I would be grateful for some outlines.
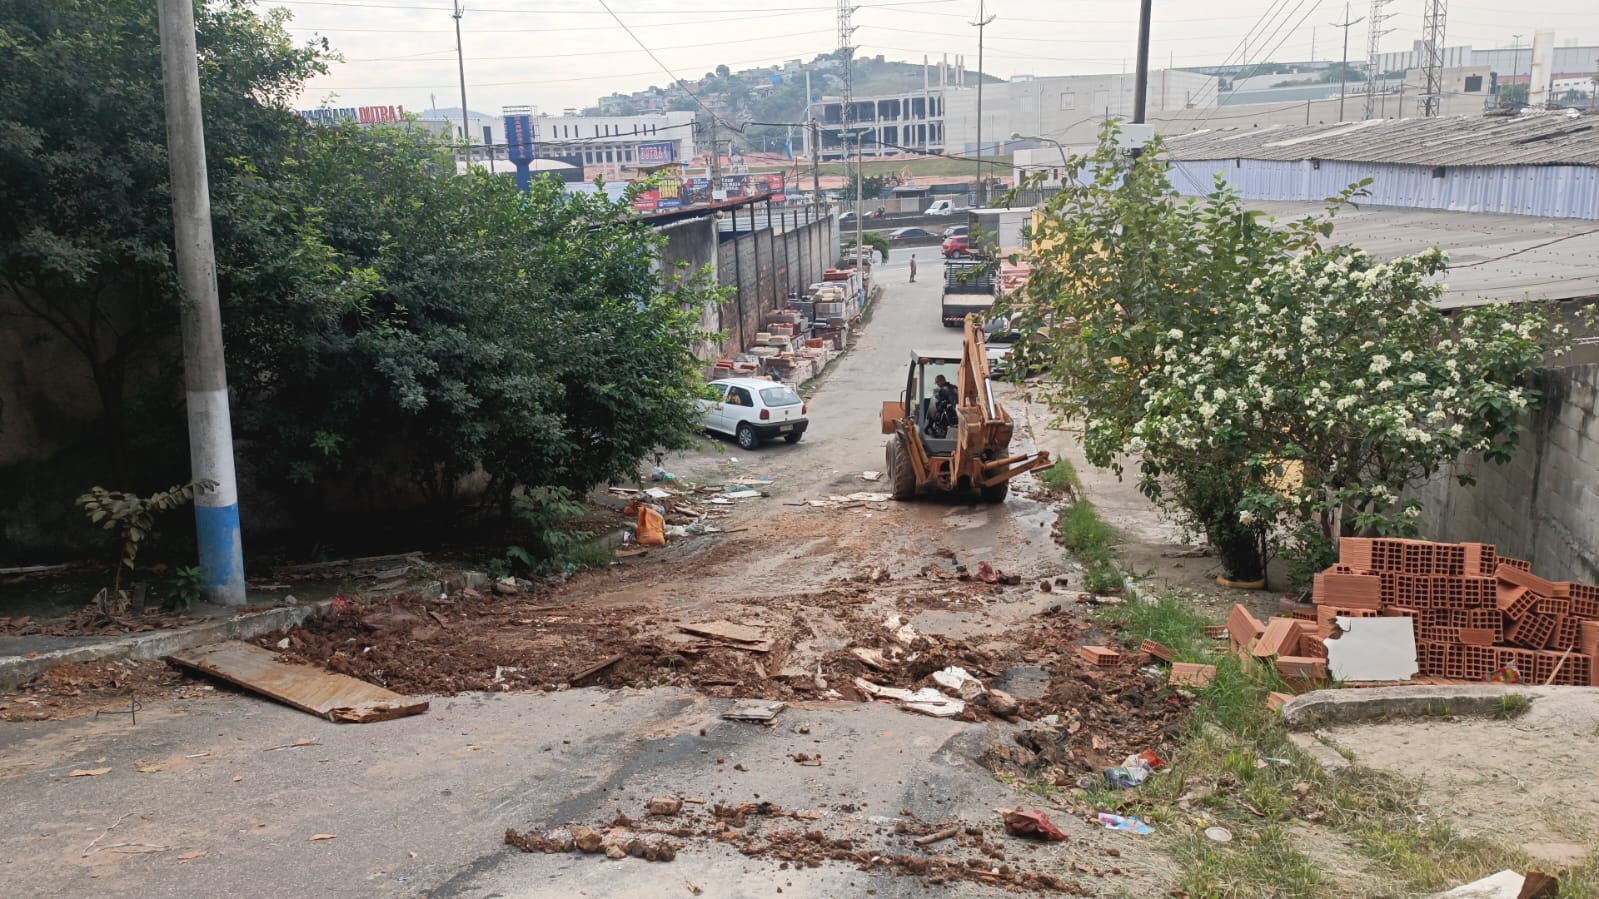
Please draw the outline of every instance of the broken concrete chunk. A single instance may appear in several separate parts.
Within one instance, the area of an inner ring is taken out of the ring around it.
[[[1011,718],[1017,715],[1019,711],[1019,702],[1007,692],[997,689],[988,690],[987,698],[989,711],[1000,718]]]
[[[599,833],[590,828],[584,827],[576,829],[573,833],[573,842],[578,849],[587,853],[597,853],[603,848],[604,843],[603,839]]]
[[[674,797],[653,797],[648,804],[648,814],[655,816],[672,816],[678,814],[681,810],[683,803],[681,799]]]
[[[779,701],[772,701],[745,699],[738,701],[721,716],[728,720],[753,721],[762,722],[772,720],[786,708],[786,703]]]

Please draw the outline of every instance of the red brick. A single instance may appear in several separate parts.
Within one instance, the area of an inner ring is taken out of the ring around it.
[[[1228,635],[1228,631],[1225,625],[1204,626],[1202,633],[1208,638],[1213,639],[1225,639]]]
[[[1478,646],[1469,644],[1460,646],[1462,677],[1475,680],[1483,679],[1490,675],[1497,666],[1497,650],[1490,646]]]
[[[1122,660],[1121,654],[1102,646],[1082,646],[1077,650],[1082,659],[1092,665],[1100,667],[1113,667],[1120,664]]]
[[[1241,604],[1235,604],[1229,615],[1227,626],[1231,644],[1236,649],[1248,649],[1264,632],[1265,626],[1260,622]]]
[[[1339,538],[1339,559],[1341,563],[1348,566],[1357,571],[1372,571],[1379,570],[1374,566],[1373,551],[1373,540],[1365,538]]]
[[[1555,583],[1538,576],[1527,570],[1502,562],[1496,570],[1497,579],[1520,586],[1525,587],[1530,591],[1546,597],[1557,595],[1557,588]]]
[[[1530,562],[1523,560],[1500,556],[1497,558],[1498,564],[1520,569],[1524,571],[1530,571]]]
[[[1505,616],[1513,620],[1521,618],[1535,607],[1541,597],[1522,586],[1514,585],[1501,581],[1496,596],[1496,605]]]
[[[1492,642],[1497,643],[1503,640],[1505,621],[1503,613],[1496,608],[1469,611],[1465,627],[1473,629],[1484,629],[1493,631],[1494,637]]]
[[[1141,652],[1146,653],[1153,657],[1170,663],[1174,661],[1174,654],[1172,650],[1164,645],[1148,639],[1143,640],[1139,648]]]
[[[1170,683],[1174,685],[1201,687],[1208,685],[1214,678],[1216,671],[1215,665],[1204,665],[1192,663],[1174,663],[1171,668]]]
[[[1576,617],[1587,620],[1599,620],[1599,600],[1595,600],[1573,595],[1569,600],[1571,604],[1571,613]],[[1576,586],[1586,586],[1584,585],[1572,585]]]
[[[1579,634],[1579,648],[1582,653],[1599,656],[1599,622],[1591,622],[1585,621],[1580,623]]]
[[[1304,655],[1309,657],[1326,659],[1328,655],[1325,640],[1317,635],[1303,635],[1300,644],[1300,652]]]
[[[1417,629],[1417,638],[1440,643],[1461,643],[1461,629],[1450,626],[1428,626]]]
[[[1294,698],[1293,694],[1278,692],[1268,692],[1267,705],[1270,710],[1276,711],[1280,711],[1285,704]]]
[[[1496,651],[1496,673],[1513,667],[1523,681],[1529,681],[1533,670],[1535,654],[1532,650],[1520,649],[1508,647],[1498,647]]]
[[[1568,615],[1571,611],[1571,601],[1567,598],[1548,597],[1539,600],[1535,611],[1547,615]]]
[[[1554,616],[1548,616],[1537,613],[1528,613],[1514,623],[1506,632],[1506,641],[1515,645],[1536,650],[1545,648],[1554,635],[1556,620]]]
[[[1459,642],[1472,646],[1491,647],[1496,643],[1496,633],[1491,629],[1482,629],[1466,628],[1459,630],[1458,636]]]
[[[1461,545],[1464,551],[1464,573],[1470,575],[1493,576],[1497,565],[1496,556],[1496,549],[1494,545],[1478,543],[1466,543]]]
[[[1322,572],[1323,593],[1318,603],[1348,608],[1380,608],[1382,603],[1381,580],[1377,575]]]
[[[1462,576],[1468,573],[1466,569],[1466,549],[1464,545],[1434,543],[1434,555],[1433,566],[1435,574],[1449,576]]]
[[[1327,663],[1325,659],[1307,656],[1280,656],[1276,661],[1276,669],[1283,678],[1317,681],[1325,680],[1327,673]]]
[[[1292,655],[1297,651],[1301,631],[1296,621],[1292,618],[1274,617],[1268,620],[1265,631],[1255,644],[1251,651],[1256,657],[1265,658],[1273,656]]]
[[[1580,641],[1580,619],[1563,615],[1556,615],[1554,629],[1548,645],[1552,650],[1564,650],[1577,647]]]
[[[1290,614],[1293,619],[1298,621],[1311,623],[1313,628],[1318,616],[1315,608],[1303,609],[1296,608]]]

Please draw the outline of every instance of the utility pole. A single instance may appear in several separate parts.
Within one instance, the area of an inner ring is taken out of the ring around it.
[[[709,125],[710,143],[710,175],[711,183],[710,187],[713,199],[716,191],[722,190],[722,174],[719,145],[719,131],[717,119],[713,112],[710,117]]]
[[[1381,38],[1392,30],[1381,28],[1382,23],[1392,15],[1383,12],[1391,0],[1373,0],[1368,17],[1367,71],[1366,96],[1362,118],[1370,120],[1376,116],[1377,90],[1377,79],[1380,74],[1378,61]]]
[[[1365,21],[1365,17],[1353,20],[1349,19],[1350,11],[1349,5],[1346,1],[1346,13],[1344,23],[1330,23],[1334,27],[1343,29],[1343,54],[1339,77],[1340,89],[1339,122],[1344,121],[1344,114],[1348,68],[1348,48],[1350,28],[1355,24]]]
[[[197,542],[205,598],[218,604],[242,606],[246,600],[236,478],[212,230],[193,0],[158,0],[158,11],[177,268],[184,301],[180,307],[180,329],[184,355],[184,381],[193,480],[214,482],[215,486],[194,493]]]
[[[1147,120],[1146,112],[1149,65],[1149,51],[1152,5],[1152,0],[1141,0],[1137,52],[1135,71],[1133,124],[1144,124]]]
[[[812,154],[813,194],[816,203],[821,203],[820,174],[820,127],[813,119],[809,124],[812,138]]]
[[[854,9],[848,0],[839,0],[838,11],[838,29],[839,51],[843,56],[845,89],[843,114],[841,118],[841,161],[848,179],[849,151],[847,140],[851,137],[858,137],[851,126],[855,118],[853,102],[853,46],[851,42],[854,26],[850,23]],[[854,207],[855,233],[852,267],[858,267],[863,245],[863,176],[861,166],[861,147],[857,142],[856,186]]]
[[[979,18],[970,24],[978,28],[979,34],[979,48],[976,113],[977,117],[976,129],[977,145],[977,176],[976,199],[978,207],[987,207],[987,193],[984,178],[982,130],[984,67],[984,33],[987,25],[993,22],[998,16],[986,15],[986,0],[980,0]]]
[[[469,169],[471,162],[471,136],[469,128],[468,119],[466,85],[464,73],[464,57],[461,34],[461,20],[465,10],[460,0],[454,0],[453,17],[455,21],[455,32],[456,36],[461,100],[462,133],[465,144],[465,153]]]

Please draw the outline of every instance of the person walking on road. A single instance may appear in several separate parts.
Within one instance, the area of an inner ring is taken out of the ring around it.
[[[917,268],[916,256],[914,254],[910,257],[909,266],[909,271],[910,275],[909,280],[910,283],[915,283]]]

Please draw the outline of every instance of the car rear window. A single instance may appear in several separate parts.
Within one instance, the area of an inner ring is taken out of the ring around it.
[[[765,405],[769,407],[773,407],[799,404],[803,401],[793,390],[785,386],[761,389],[760,394]]]

